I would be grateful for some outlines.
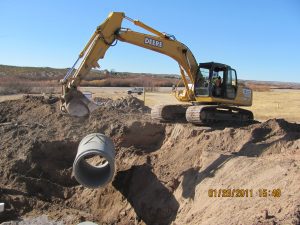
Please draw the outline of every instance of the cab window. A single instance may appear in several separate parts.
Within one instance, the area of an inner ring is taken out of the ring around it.
[[[237,85],[237,78],[235,70],[229,69],[227,73],[226,82],[225,91],[226,95],[225,93],[226,98],[233,99],[236,97]]]
[[[201,68],[200,68],[198,73],[195,85],[195,92],[196,96],[208,96],[209,94],[209,69]]]
[[[228,85],[237,86],[237,78],[235,70],[230,69],[228,72],[228,75],[226,84]]]

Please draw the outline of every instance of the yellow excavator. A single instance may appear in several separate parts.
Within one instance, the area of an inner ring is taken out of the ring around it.
[[[193,54],[187,46],[176,40],[174,36],[159,31],[137,20],[134,20],[128,17],[122,12],[111,12],[108,17],[96,30],[88,42],[72,67],[61,81],[62,86],[61,109],[73,116],[81,117],[86,116],[98,106],[86,98],[78,89],[81,81],[89,72],[93,68],[99,67],[98,60],[103,58],[108,48],[114,46],[117,41],[125,42],[169,56],[178,62],[181,76],[181,80],[184,84],[184,88],[174,87],[174,96],[181,102],[185,102],[185,104],[169,105],[159,105],[152,108],[151,115],[153,119],[161,121],[175,121],[185,119],[190,123],[197,124],[208,123],[218,121],[237,121],[244,122],[253,120],[253,115],[251,111],[240,108],[240,106],[252,106],[252,90],[243,86],[238,84],[237,75],[236,71],[228,65],[212,62],[198,64]],[[122,28],[121,25],[124,19],[130,20],[133,24],[142,28],[152,34],[139,33],[127,28]],[[80,65],[76,71],[75,66],[80,59],[83,59]]]

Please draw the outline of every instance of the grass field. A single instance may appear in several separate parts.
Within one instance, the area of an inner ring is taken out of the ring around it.
[[[253,105],[247,109],[251,110],[254,114],[255,119],[262,121],[273,118],[283,118],[289,121],[294,122],[300,122],[300,115],[299,111],[300,107],[300,90],[293,90],[283,89],[285,90],[280,90],[261,92],[254,92],[253,99]],[[157,92],[147,92],[145,96],[145,102],[147,106],[151,107],[157,104],[177,104],[179,103],[176,99],[170,92],[170,88],[164,88]],[[99,97],[116,99],[127,95],[126,91],[128,88],[111,87],[113,88],[81,88],[82,91],[89,91],[93,93],[93,97]],[[18,99],[23,95],[8,95],[6,96],[0,96],[0,101],[12,99]],[[138,98],[142,100],[144,99],[144,95],[134,95]]]
[[[277,90],[279,91],[261,92],[254,92],[253,101],[253,105],[249,109],[253,111],[255,118],[260,120],[264,120],[272,118],[283,118],[289,121],[300,122],[300,112],[299,114],[300,106],[300,90]]]
[[[273,118],[283,118],[289,121],[296,122],[300,122],[300,90],[292,90],[286,89],[282,90],[277,90],[262,92],[254,92],[253,97],[253,106],[246,108],[250,110],[254,113],[255,119],[264,121],[265,120]],[[145,98],[145,102],[147,106],[151,107],[157,104],[175,104],[179,103],[173,95],[165,89],[161,92],[152,92],[146,93]],[[107,97],[111,97],[115,99],[126,95],[126,90],[121,88],[111,88],[100,91],[100,90],[95,92],[95,96]],[[135,95],[140,99],[143,100],[144,96]]]

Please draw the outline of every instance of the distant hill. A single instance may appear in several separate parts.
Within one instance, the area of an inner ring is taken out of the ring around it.
[[[13,77],[21,79],[36,80],[57,80],[62,79],[67,72],[69,68],[58,69],[54,68],[46,67],[23,67],[3,65],[0,65],[0,78],[7,77]],[[173,74],[163,74],[141,73],[123,72],[119,72],[104,70],[93,70],[87,75],[86,80],[101,79],[107,75],[118,76],[118,77],[129,76],[151,76],[156,77],[175,78],[179,78],[179,75]]]
[[[119,72],[104,70],[92,70],[82,82],[81,86],[147,86],[151,87],[164,86],[171,86],[178,83],[180,76],[175,74],[161,74],[141,73]],[[20,67],[16,66],[0,65],[0,86],[9,86],[18,83],[29,86],[59,86],[58,81],[64,77],[68,70],[68,68],[60,69],[45,67]],[[300,83],[285,82],[267,81],[239,80],[239,82],[255,90],[260,91],[267,90],[271,88],[300,89]]]
[[[24,90],[28,91],[29,87],[59,87],[59,80],[63,78],[67,72],[69,68],[62,69],[58,69],[46,67],[23,67],[0,65],[0,87],[5,87],[6,89],[4,93],[17,93]],[[81,83],[81,86],[112,87],[110,86],[119,87],[137,86],[156,87],[170,87],[174,84],[178,83],[180,79],[178,75],[168,74],[156,74],[123,72],[119,72],[104,70],[92,70],[84,79]],[[7,89],[16,89],[11,91]]]
[[[241,82],[246,86],[251,88],[254,90],[258,91],[262,91],[266,89],[300,89],[300,83],[292,82],[287,82],[269,81],[265,81],[247,80],[242,80]]]

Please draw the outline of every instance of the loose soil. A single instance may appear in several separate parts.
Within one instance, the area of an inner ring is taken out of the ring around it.
[[[73,118],[61,113],[58,102],[52,104],[39,97],[28,96],[19,100],[0,102],[0,156],[0,202],[5,202],[6,210],[0,216],[0,223],[11,224],[23,224],[37,223],[44,224],[74,224],[84,221],[91,221],[101,224],[300,224],[300,125],[280,119],[272,119],[265,122],[241,126],[221,124],[212,127],[196,126],[188,124],[161,124],[151,120],[148,108],[143,107],[141,101],[132,97],[115,100],[99,99],[103,104],[87,118]],[[95,132],[103,133],[111,138],[115,144],[117,172],[112,183],[104,188],[94,189],[83,188],[72,176],[72,166],[80,140],[88,134]],[[245,189],[252,190],[252,196],[244,197],[222,197],[222,193],[214,197],[208,197],[209,189],[231,189]],[[268,197],[261,197],[259,189],[267,189]],[[278,194],[278,188],[281,195],[273,198],[272,194]]]

